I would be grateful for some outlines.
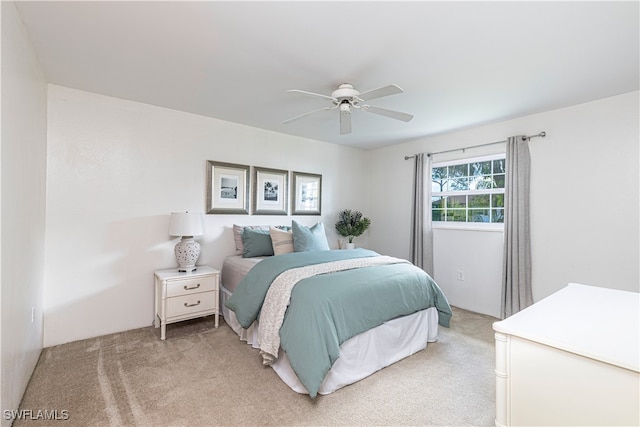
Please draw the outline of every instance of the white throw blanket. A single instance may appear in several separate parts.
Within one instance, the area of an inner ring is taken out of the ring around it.
[[[301,267],[288,270],[279,275],[270,286],[262,306],[258,328],[258,335],[260,342],[260,353],[263,359],[263,364],[269,365],[276,361],[280,343],[279,329],[282,325],[293,287],[301,280],[316,275],[358,268],[387,264],[408,263],[407,260],[386,256],[369,257],[343,260]]]

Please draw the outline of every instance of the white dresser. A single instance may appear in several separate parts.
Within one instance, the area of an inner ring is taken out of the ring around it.
[[[589,426],[640,425],[640,294],[577,284],[571,284],[563,289],[505,320],[494,323],[496,351],[496,426]]]

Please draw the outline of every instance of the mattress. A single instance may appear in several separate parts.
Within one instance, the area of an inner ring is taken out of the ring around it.
[[[240,255],[236,255],[234,256],[229,256],[224,260],[221,272],[221,282],[224,287],[231,292],[235,291],[238,284],[252,267],[265,257],[244,258]]]

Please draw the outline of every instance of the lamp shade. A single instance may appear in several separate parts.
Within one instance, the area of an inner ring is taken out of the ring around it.
[[[178,213],[171,213],[169,229],[169,235],[174,236],[195,236],[203,234],[203,215],[200,213],[188,213],[190,212]]]

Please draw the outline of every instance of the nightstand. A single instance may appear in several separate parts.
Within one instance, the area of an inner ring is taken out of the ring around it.
[[[161,328],[161,339],[165,341],[167,324],[194,318],[215,314],[215,327],[218,328],[220,311],[219,304],[219,291],[220,271],[207,266],[199,266],[192,272],[180,272],[176,269],[155,271],[155,314],[154,325]]]

